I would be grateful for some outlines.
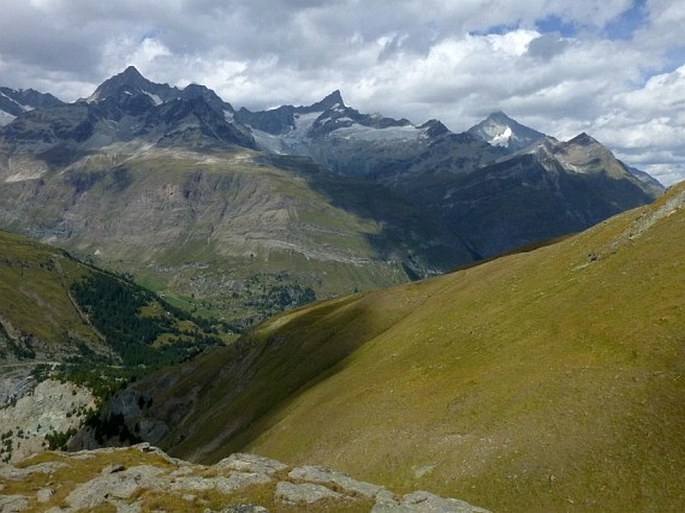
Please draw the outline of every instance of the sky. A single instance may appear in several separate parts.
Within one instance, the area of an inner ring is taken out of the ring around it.
[[[685,178],[685,0],[169,0],[0,0],[0,85],[51,92],[67,102],[90,95],[98,84],[132,64],[150,80],[180,86],[198,82],[211,88],[234,106],[260,110],[284,104],[309,105],[339,88],[346,104],[364,112],[409,119],[417,125],[435,117],[456,132],[463,131],[498,109],[527,125],[563,140],[585,131],[610,148],[621,160],[651,173],[667,186]]]

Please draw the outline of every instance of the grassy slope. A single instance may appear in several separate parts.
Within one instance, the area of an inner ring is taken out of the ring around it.
[[[241,446],[291,463],[320,462],[399,489],[424,488],[470,501],[497,511],[672,511],[685,509],[685,442],[685,379],[685,311],[684,298],[685,212],[682,207],[641,233],[639,227],[676,193],[684,194],[683,185],[653,205],[623,214],[580,235],[530,253],[513,255],[436,279],[315,306],[276,318],[262,325],[244,345],[252,344],[255,371],[235,400],[220,369],[220,354],[194,363],[198,372],[213,376],[204,396],[210,412],[186,426],[185,439],[173,452],[212,461]],[[258,413],[243,434],[227,443],[216,435],[232,420],[224,412]],[[183,379],[186,387],[195,379],[187,374]]]
[[[122,283],[120,294],[141,294],[143,306],[137,311],[138,318],[164,321],[164,327],[152,344],[158,348],[173,340],[181,340],[190,345],[206,335],[189,320],[183,320],[166,311],[166,306],[153,295],[98,269],[79,262],[63,251],[21,236],[0,231],[0,346],[0,363],[14,362],[18,360],[39,361],[52,360],[62,362],[69,358],[99,355],[112,364],[120,360],[112,350],[114,341],[107,338],[107,334],[100,332],[90,320],[96,311],[86,314],[87,307],[79,304],[73,285],[99,277],[108,284]],[[110,311],[120,315],[122,304],[105,304]],[[132,325],[132,318],[126,318],[123,323]],[[104,294],[103,290],[98,290],[100,297]]]
[[[0,314],[13,339],[25,334],[33,335],[32,346],[47,355],[60,354],[63,348],[67,354],[75,351],[75,344],[80,342],[104,352],[103,344],[93,330],[84,321],[68,295],[68,287],[75,280],[79,280],[91,271],[76,262],[62,251],[9,233],[0,232]],[[13,359],[12,350],[3,357]],[[55,347],[55,342],[66,347]]]

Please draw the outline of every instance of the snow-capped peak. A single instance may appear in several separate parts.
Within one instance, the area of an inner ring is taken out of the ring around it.
[[[506,148],[512,151],[516,151],[525,147],[544,137],[544,134],[521,124],[509,117],[501,111],[497,111],[492,113],[485,119],[468,130],[468,133],[494,146]]]

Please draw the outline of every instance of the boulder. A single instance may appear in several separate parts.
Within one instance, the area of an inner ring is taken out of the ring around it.
[[[303,466],[292,470],[288,476],[292,479],[328,485],[333,485],[349,495],[360,495],[367,498],[375,498],[380,492],[388,492],[383,487],[369,483],[355,480],[346,473],[336,471],[320,466]]]
[[[236,453],[219,461],[214,467],[219,470],[226,469],[247,472],[263,473],[272,476],[277,472],[285,470],[288,466],[278,461],[261,456],[245,453]]]
[[[327,499],[340,500],[346,499],[347,497],[324,486],[312,483],[296,484],[285,481],[281,481],[277,483],[275,494],[275,499],[288,504],[313,504]]]
[[[370,513],[490,513],[486,510],[472,505],[468,503],[460,500],[449,498],[444,498],[425,491],[418,491],[404,496],[401,502],[385,501],[381,502],[377,502]]]
[[[143,488],[163,488],[165,483],[160,476],[166,470],[150,465],[141,465],[113,473],[101,474],[95,478],[76,487],[66,498],[66,502],[74,509],[85,508],[93,508],[99,505],[119,499],[128,499],[136,492]]]

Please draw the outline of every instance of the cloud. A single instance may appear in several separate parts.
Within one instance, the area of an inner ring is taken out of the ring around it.
[[[555,56],[561,54],[568,46],[568,41],[564,40],[559,33],[550,33],[546,34],[543,34],[530,41],[528,45],[528,54],[533,57],[545,60],[549,60]]]
[[[682,143],[685,139],[685,64],[672,72],[653,76],[641,88],[617,94],[610,103],[612,108],[595,121],[598,136],[627,161],[644,167],[662,177],[665,183],[672,183],[677,180],[685,178],[685,148]]]
[[[308,105],[335,89],[341,89],[348,104],[365,111],[375,111],[420,122],[437,117],[454,130],[464,130],[494,109],[502,109],[524,123],[561,138],[571,137],[581,130],[589,131],[633,163],[648,166],[666,176],[683,177],[683,155],[676,142],[683,135],[682,68],[685,51],[681,28],[685,23],[685,4],[668,0],[645,0],[644,5],[628,0],[530,0],[522,3],[505,0],[422,0],[341,0],[334,2],[319,0],[120,0],[116,2],[93,2],[89,0],[34,0],[23,2],[4,2],[0,28],[0,85],[48,90],[68,100],[89,95],[100,82],[132,63],[149,79],[183,86],[191,82],[206,84],[237,107],[260,109],[287,103]]]

